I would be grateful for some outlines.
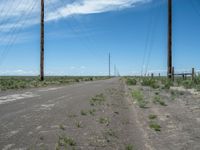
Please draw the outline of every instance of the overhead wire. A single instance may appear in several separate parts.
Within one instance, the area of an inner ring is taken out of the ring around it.
[[[15,27],[11,28],[13,29],[12,31],[12,35],[7,44],[5,47],[4,51],[3,52],[0,57],[0,64],[1,66],[4,60],[7,56],[12,47],[16,41],[19,33],[23,28],[24,30],[24,25],[26,22],[26,18],[27,20],[29,16],[35,7],[36,7],[37,1],[33,1],[32,5],[30,5],[30,9],[29,9],[28,13],[20,17],[17,22]],[[21,18],[22,19],[24,18],[23,22],[21,23],[21,27],[18,27],[18,23],[21,22]]]
[[[100,60],[101,60],[102,63],[102,59],[100,59],[99,55],[97,55],[92,51],[90,47],[91,45],[91,43],[87,43],[90,42],[85,39],[87,38],[80,38],[78,39],[82,42],[82,46],[83,44],[86,48],[86,49],[90,51],[90,55],[91,53],[96,58]],[[79,33],[73,25],[72,26],[70,22],[65,22],[71,30],[77,34],[79,34]],[[47,0],[53,5],[51,5],[55,12],[56,12],[61,16],[64,18],[66,17],[58,11],[56,10],[58,10],[53,4],[51,1],[52,0]],[[74,19],[74,16],[73,15],[69,15],[69,17],[72,17],[70,18]],[[68,8],[69,14],[70,12]],[[86,42],[84,41],[88,41]]]
[[[146,56],[148,49],[149,40],[150,36],[150,31],[152,30],[150,30],[152,27],[152,19],[154,17],[149,18],[147,35],[145,40],[145,44],[143,45],[145,45],[144,50],[142,62],[141,73],[142,76],[144,73],[145,66]]]
[[[83,24],[78,21],[74,16],[75,15],[70,15],[71,18],[75,21],[76,21],[78,28],[82,30],[83,32],[87,32],[87,27]],[[95,50],[97,48],[95,43],[97,42],[92,38],[90,38],[90,37],[86,35],[86,37],[88,41],[90,44],[91,45],[95,47]],[[77,6],[72,7],[78,12],[79,12],[79,8],[78,10]],[[69,13],[72,13],[72,9],[68,8]],[[59,0],[64,4],[62,5],[66,5],[64,2],[64,0]],[[99,55],[98,56],[99,58]]]
[[[6,18],[1,20],[3,21],[0,22],[0,28],[4,23],[5,25],[10,21],[10,17],[9,16],[12,11],[13,13],[13,10],[17,10],[21,5],[21,4],[25,3],[23,2],[27,0],[22,1],[24,0],[19,1],[19,3],[17,5],[17,7],[15,3],[12,3],[12,4],[9,9],[8,9],[5,7],[3,8],[5,8],[3,11],[2,9],[1,15],[2,13],[6,15],[2,16],[0,17],[2,18]],[[5,11],[6,9],[7,9],[7,11]]]

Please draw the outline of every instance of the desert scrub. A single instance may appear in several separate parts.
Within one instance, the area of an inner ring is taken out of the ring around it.
[[[81,110],[80,114],[83,116],[87,116],[87,114],[88,112],[84,110]]]
[[[59,127],[61,130],[65,130],[65,129],[64,125],[60,124]]]
[[[56,85],[65,84],[76,83],[82,81],[90,81],[103,79],[107,79],[108,77],[75,77],[65,76],[67,77],[62,76],[58,77],[60,76],[55,77],[51,76],[52,77],[46,76],[44,81],[41,82],[39,78],[40,77],[28,76],[13,76],[11,77],[7,76],[3,76],[5,77],[0,77],[0,91],[2,91],[12,89],[20,89],[29,88],[40,87],[44,87],[50,85]]]
[[[144,96],[142,92],[138,90],[134,90],[132,93],[133,100],[134,99],[135,99],[140,108],[145,108],[147,103],[144,99]]]
[[[74,141],[75,140],[69,137],[67,137],[63,135],[64,136],[59,136],[59,138],[56,144],[56,148],[54,149],[59,150],[62,148],[63,150],[63,148],[67,149],[71,149],[69,148],[72,147],[76,146],[76,142]]]
[[[93,116],[95,116],[96,109],[91,109],[90,111],[89,109],[89,114]]]
[[[194,82],[191,80],[185,80],[184,82],[183,80],[181,84],[187,89],[194,88],[195,86]]]
[[[173,84],[172,80],[166,79],[164,80],[162,80],[163,88],[164,89],[170,89],[171,86],[173,86]]]
[[[150,78],[142,78],[141,83],[142,86],[149,86],[155,89],[158,89],[160,87],[157,80]]]
[[[129,85],[136,85],[137,84],[137,80],[133,78],[127,78],[126,80],[126,84]]]
[[[129,146],[128,144],[125,148],[125,150],[134,150],[133,146],[129,144]]]
[[[105,102],[105,98],[104,94],[100,93],[102,94],[99,94],[95,96],[90,99],[90,105],[93,106],[97,105],[101,105]]]
[[[104,124],[108,126],[110,122],[108,118],[106,117],[101,117],[100,119],[99,117],[99,122],[100,124]]]
[[[167,106],[165,102],[163,101],[159,95],[156,95],[153,100],[154,105],[155,104],[159,104],[163,106]]]
[[[150,120],[153,120],[157,118],[157,116],[153,114],[150,114],[149,117]]]
[[[161,126],[158,124],[154,122],[150,122],[149,127],[154,130],[157,131],[161,131]]]

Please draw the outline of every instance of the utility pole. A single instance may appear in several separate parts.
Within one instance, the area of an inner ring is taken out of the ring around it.
[[[40,41],[41,39],[40,44],[40,80],[43,81],[44,79],[44,0],[41,0],[41,26],[40,33],[41,31],[40,36]]]
[[[117,76],[117,72],[116,65],[114,65],[114,76],[116,77]]]
[[[109,52],[109,78],[111,75],[111,57]]]
[[[168,78],[170,78],[171,80],[172,76],[172,0],[168,0]]]

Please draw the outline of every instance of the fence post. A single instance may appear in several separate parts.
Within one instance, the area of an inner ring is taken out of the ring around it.
[[[152,78],[154,78],[154,74],[152,72],[151,77]]]
[[[192,68],[192,80],[194,80],[195,76],[195,70],[196,69]]]
[[[184,74],[182,74],[183,80],[185,79]]]

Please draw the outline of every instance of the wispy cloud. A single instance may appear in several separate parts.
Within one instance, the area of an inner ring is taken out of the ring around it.
[[[135,7],[138,4],[148,2],[152,0],[78,0],[74,2],[72,2],[69,0],[45,0],[45,21],[47,22],[57,20],[64,18],[66,18],[73,15],[81,15],[99,13],[120,10],[131,7]],[[40,13],[40,1],[32,0],[14,0],[10,1],[6,0],[1,0],[0,3],[0,27],[1,31],[7,31],[11,29],[12,28],[16,28],[24,26],[25,27],[33,25],[39,23],[40,18],[38,17]]]

